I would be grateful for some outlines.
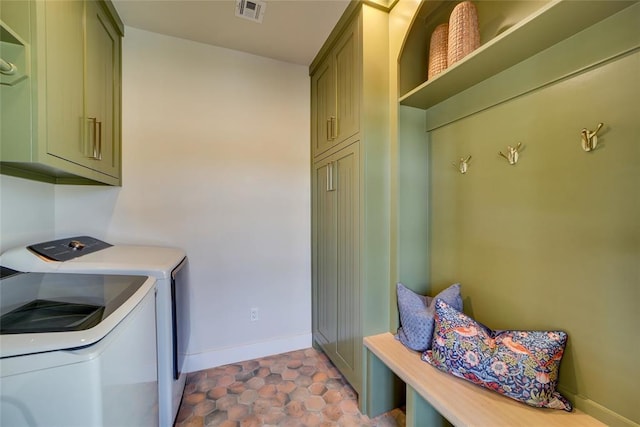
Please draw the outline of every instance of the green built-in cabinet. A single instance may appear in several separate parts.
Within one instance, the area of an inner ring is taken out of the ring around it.
[[[100,1],[60,1],[43,2],[25,1],[3,1],[2,24],[25,40],[30,69],[28,77],[13,85],[0,85],[2,97],[2,137],[0,152],[2,173],[56,183],[97,183],[115,185],[121,185],[121,42],[123,27],[111,3]]]
[[[388,16],[386,11],[355,1],[350,5],[310,68],[311,77],[312,151],[312,255],[313,335],[315,344],[323,350],[359,394],[363,390],[362,336],[386,330],[389,322],[388,247],[389,202],[388,175]]]

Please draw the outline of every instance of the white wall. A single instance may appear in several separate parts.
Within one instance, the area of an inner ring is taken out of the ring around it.
[[[191,335],[187,363],[190,371],[260,356],[311,346],[309,139],[309,76],[305,67],[138,30],[127,27],[123,50],[123,187],[53,186],[55,193],[55,237],[89,234],[112,243],[138,243],[180,246],[186,250],[190,260]],[[13,242],[21,244],[46,239],[23,234],[32,222],[12,214],[11,224],[2,223],[2,236],[11,235]],[[25,184],[27,193],[15,197],[20,205],[29,208],[47,184]],[[249,312],[252,307],[259,308],[259,321],[250,323]],[[45,200],[46,210],[52,211],[52,202]],[[6,207],[3,186],[3,213]],[[22,191],[12,186],[11,193]],[[52,222],[43,229],[52,230]],[[14,224],[19,235],[13,233]]]
[[[7,249],[35,242],[50,240],[54,238],[54,185],[27,180],[4,175],[0,175],[0,253]]]

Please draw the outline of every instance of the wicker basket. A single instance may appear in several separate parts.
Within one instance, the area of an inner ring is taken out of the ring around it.
[[[432,78],[447,68],[447,61],[448,51],[447,47],[448,43],[449,23],[445,23],[437,26],[431,34],[428,64],[428,79]]]
[[[464,1],[456,6],[452,12],[449,22],[447,65],[450,66],[464,57],[480,46],[480,39],[478,23],[478,16],[476,6],[470,1]]]

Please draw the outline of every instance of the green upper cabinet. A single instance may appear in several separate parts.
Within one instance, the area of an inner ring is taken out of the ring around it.
[[[360,102],[359,97],[360,78],[358,57],[359,47],[358,42],[360,33],[358,26],[358,20],[354,20],[345,30],[312,76],[312,155],[315,157],[326,152],[331,148],[340,145],[358,132],[360,120],[359,111]]]
[[[120,109],[121,105],[121,39],[124,28],[111,4],[101,1],[7,2],[6,13],[4,0],[1,16],[4,28],[20,28],[22,38],[31,42],[25,43],[30,67],[29,76],[17,84],[0,86],[2,97],[2,136],[0,155],[2,173],[54,183],[77,183],[121,185],[121,157]]]

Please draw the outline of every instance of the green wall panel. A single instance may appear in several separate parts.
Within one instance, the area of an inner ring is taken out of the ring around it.
[[[600,405],[633,422],[640,423],[638,395],[640,340],[638,332],[640,325],[640,174],[640,54],[637,50],[569,78],[528,93],[430,132],[428,138],[431,174],[430,280],[433,294],[453,282],[461,282],[466,312],[495,329],[563,329],[569,333],[568,348],[562,363],[560,382],[562,389],[575,399]],[[593,129],[603,121],[597,150],[587,153],[580,146],[580,129]],[[497,153],[519,142],[523,144],[519,164],[512,166]],[[451,164],[471,154],[468,173],[462,174]]]
[[[397,280],[418,292],[424,293],[428,291],[429,264],[424,259],[424,255],[428,250],[428,224],[429,194],[428,187],[429,165],[428,145],[424,143],[425,121],[424,110],[417,109],[412,107],[400,106],[399,113],[400,130],[399,145],[399,156],[398,161],[401,166],[398,171],[398,206],[399,226],[397,231],[398,235],[398,276]],[[392,331],[398,325],[392,325]]]

